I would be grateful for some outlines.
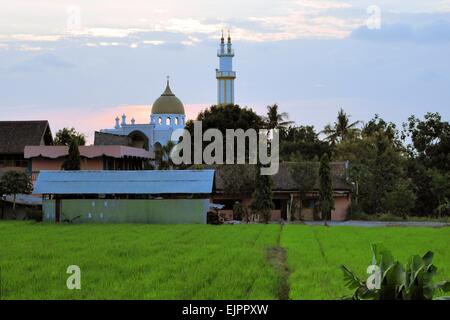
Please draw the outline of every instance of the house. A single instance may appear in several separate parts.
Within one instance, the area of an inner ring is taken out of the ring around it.
[[[24,150],[25,146],[48,146],[53,144],[53,140],[48,121],[0,121],[0,173],[11,169],[25,171],[31,171],[29,159],[24,157]]]
[[[138,148],[120,145],[93,145],[89,146],[80,146],[79,148],[81,161],[80,170],[143,170],[147,161],[154,158],[154,152]],[[28,161],[32,176],[34,181],[41,170],[61,170],[61,166],[68,155],[68,146],[25,146],[24,151],[24,158]]]
[[[42,171],[37,178],[33,193],[43,197],[43,221],[52,222],[70,221],[75,222],[117,223],[162,223],[167,224],[196,223],[203,224],[207,222],[207,213],[209,209],[211,195],[213,191],[214,170],[172,170],[162,171],[156,170],[134,171],[98,171]]]
[[[317,204],[319,197],[319,181],[317,181],[313,189],[300,197],[300,193],[296,184],[292,177],[290,167],[291,163],[284,162],[280,164],[278,173],[272,176],[273,186],[272,185],[274,208],[271,214],[271,220],[282,220],[289,221],[301,219],[304,220],[312,220],[320,218],[320,212],[317,208]],[[330,219],[339,221],[346,220],[348,209],[351,203],[351,198],[352,186],[347,180],[347,176],[348,162],[332,162],[330,164],[332,175],[333,191],[335,206]],[[225,171],[223,167],[217,169],[215,183],[215,192],[213,196],[214,203],[220,203],[226,206],[220,212],[229,219],[233,219],[233,207],[236,201],[241,202],[244,208],[250,211],[250,207],[252,200],[251,192],[245,193],[233,194],[226,190],[224,178]]]

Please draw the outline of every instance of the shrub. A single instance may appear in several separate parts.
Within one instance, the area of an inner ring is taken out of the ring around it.
[[[404,266],[394,259],[388,250],[380,249],[376,245],[372,245],[373,261],[372,266],[368,267],[369,278],[364,282],[342,264],[341,268],[344,274],[344,279],[348,288],[355,290],[353,295],[344,297],[344,299],[363,300],[431,300],[438,291],[450,292],[450,281],[445,281],[436,284],[433,279],[437,272],[437,267],[432,264],[433,252],[429,251],[422,257],[415,255],[410,258],[408,263]],[[441,297],[438,299],[450,299],[450,297]]]

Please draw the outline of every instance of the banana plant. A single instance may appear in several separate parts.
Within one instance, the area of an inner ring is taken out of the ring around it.
[[[450,281],[444,281],[436,284],[433,279],[437,272],[437,267],[432,264],[433,256],[433,252],[429,251],[422,257],[415,255],[410,258],[408,262],[404,265],[394,259],[390,252],[378,245],[372,245],[372,265],[367,269],[369,276],[365,281],[361,280],[356,274],[343,265],[340,267],[344,274],[345,285],[350,289],[355,290],[352,295],[343,297],[343,299],[362,300],[432,300],[438,291],[450,292]],[[450,300],[450,297],[444,297],[435,298],[440,299]]]

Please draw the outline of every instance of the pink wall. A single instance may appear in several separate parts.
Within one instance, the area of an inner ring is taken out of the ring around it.
[[[61,170],[61,167],[64,160],[60,158],[56,159],[38,158],[32,158],[32,172],[44,170]],[[81,159],[81,170],[103,170],[103,162],[102,158],[96,158],[88,159],[90,158]]]
[[[335,210],[332,211],[331,218],[334,221],[342,221],[347,219],[348,209],[351,203],[351,196],[349,195],[335,194],[334,198],[335,204]],[[303,207],[301,213],[301,219],[306,220],[314,220],[314,209],[308,208]],[[271,221],[279,221],[281,218],[281,210],[272,210],[271,215]],[[233,217],[233,210],[219,210],[224,216],[227,220],[231,220]],[[243,205],[250,213],[251,211],[250,207],[252,199],[250,198],[246,198],[241,201]],[[220,199],[226,199],[226,197],[222,195],[218,196],[217,195],[213,198],[218,203],[220,203]],[[295,219],[298,219],[298,211],[292,213],[295,217]]]
[[[351,203],[351,198],[349,197],[336,197],[334,198],[335,202],[335,210],[332,211],[331,218],[334,221],[342,221],[347,219],[347,217],[348,209]]]

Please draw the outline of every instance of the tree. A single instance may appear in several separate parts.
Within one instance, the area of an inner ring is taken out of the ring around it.
[[[76,131],[74,127],[70,128],[64,127],[66,128],[61,129],[57,132],[55,136],[54,143],[56,145],[62,145],[69,146],[72,140],[76,140],[76,141],[79,146],[84,145],[85,145],[86,141],[85,142],[86,138],[85,135]]]
[[[385,202],[385,207],[388,212],[395,215],[399,215],[404,218],[411,213],[413,208],[415,207],[416,197],[410,182],[405,180],[401,180],[396,183],[392,191],[386,193],[384,200]]]
[[[359,129],[355,127],[361,122],[357,121],[350,123],[350,119],[349,121],[350,116],[346,114],[342,108],[338,113],[337,120],[333,125],[329,124],[325,126],[324,130],[322,131],[327,137],[326,139],[331,142],[332,145],[336,145],[334,144],[345,141],[351,138],[354,138],[359,134]]]
[[[330,163],[328,154],[324,154],[320,161],[319,173],[320,183],[319,191],[320,205],[320,209],[322,213],[322,220],[323,218],[327,226],[327,220],[331,219],[331,212],[334,208],[333,190]]]
[[[267,116],[264,120],[266,124],[266,126],[268,130],[279,129],[279,130],[284,131],[289,125],[293,124],[293,121],[288,121],[288,114],[285,112],[279,113],[278,110],[278,104],[274,104],[270,106],[267,106]]]
[[[257,165],[239,164],[234,165],[224,165],[218,166],[218,176],[222,180],[223,186],[223,192],[228,195],[251,195],[255,190],[255,178],[257,174]]]
[[[271,211],[274,206],[272,199],[272,178],[268,175],[261,175],[261,169],[259,165],[256,171],[256,184],[254,194],[253,192],[251,207],[253,213],[256,214],[267,224],[270,219]]]
[[[360,137],[356,139],[350,139],[342,142],[335,147],[334,154],[335,159],[350,162],[349,174],[349,178],[355,187],[355,201],[352,207],[357,211],[372,214],[386,212],[390,210],[387,206],[385,199],[387,194],[393,191],[396,185],[401,181],[406,179],[406,165],[405,150],[398,136],[394,125],[385,121],[377,116],[376,116],[363,127]]]
[[[233,206],[233,219],[236,220],[242,220],[242,219],[246,220],[247,223],[248,221],[246,214],[244,212],[244,208],[241,202],[237,201],[236,201]]]
[[[13,195],[13,211],[15,211],[16,205],[16,198],[17,194],[27,194],[31,192],[32,188],[31,178],[27,173],[18,171],[11,170],[4,173],[0,180],[0,190],[1,194]]]
[[[428,168],[437,168],[435,169],[450,171],[450,125],[447,121],[442,121],[442,116],[438,113],[427,113],[422,121],[412,116],[408,119],[408,123],[404,124],[404,137],[410,136],[412,143],[408,146],[412,156],[417,158],[421,162]]]
[[[159,171],[160,170],[169,170],[174,168],[174,165],[171,158],[171,153],[175,145],[176,144],[172,141],[168,141],[166,145],[165,145],[160,148],[156,148],[155,153],[155,159],[157,163]]]
[[[319,160],[321,155],[325,152],[330,152],[330,147],[328,143],[320,140],[318,135],[313,126],[302,126],[294,127],[290,126],[287,129],[280,131],[280,158],[285,161],[312,161]]]
[[[450,172],[443,173],[436,169],[430,169],[426,172],[430,178],[430,190],[433,196],[432,201],[432,208],[435,213],[440,217],[445,214],[450,212],[448,205],[449,205],[450,193]]]
[[[68,156],[64,161],[62,165],[62,170],[80,170],[81,162],[80,154],[78,146],[77,139],[72,139],[70,142],[69,148],[69,152]]]
[[[445,198],[450,195],[446,192],[441,191],[445,188],[445,177],[450,171],[450,124],[442,119],[440,113],[427,113],[422,120],[412,116],[408,119],[408,122],[403,125],[404,129],[402,135],[405,143],[409,137],[411,142],[408,145],[408,151],[407,172],[413,183],[417,199],[414,213],[423,215],[427,214],[431,211],[445,213]],[[437,207],[441,208],[437,211]]]
[[[223,154],[226,155],[226,129],[241,129],[245,131],[251,128],[257,131],[264,127],[263,119],[251,109],[246,107],[241,107],[238,105],[229,104],[231,105],[214,105],[198,114],[197,121],[202,121],[202,132],[205,132],[209,129],[217,129],[223,134]],[[186,124],[186,128],[189,132],[191,136],[192,150],[191,154],[192,156],[191,163],[193,163],[195,134],[193,121],[188,121]],[[202,152],[208,143],[202,141]],[[237,154],[235,149],[235,156]]]
[[[301,213],[302,207],[302,200],[304,199],[304,195],[308,192],[313,190],[318,177],[318,168],[317,163],[311,162],[297,162],[290,165],[290,172],[292,178],[296,184],[299,191],[300,198],[299,204],[300,202],[299,209]]]

